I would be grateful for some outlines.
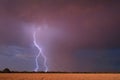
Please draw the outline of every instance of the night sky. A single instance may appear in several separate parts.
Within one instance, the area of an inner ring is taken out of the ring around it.
[[[0,70],[3,70],[4,68],[8,68],[12,70],[23,71],[33,71],[35,67],[35,57],[38,53],[38,49],[34,46],[32,32],[33,34],[33,28],[42,28],[38,33],[37,37],[37,41],[42,49],[47,58],[47,64],[49,68],[49,71],[56,71],[79,72],[120,72],[120,0],[0,0]],[[43,62],[44,60],[40,55],[39,60],[39,65],[40,67],[39,72],[44,70]]]

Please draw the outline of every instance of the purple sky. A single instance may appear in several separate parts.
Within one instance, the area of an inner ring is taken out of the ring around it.
[[[49,71],[55,71],[90,72],[116,72],[116,71],[120,72],[120,58],[119,60],[120,52],[120,18],[119,13],[120,15],[120,1],[116,0],[61,0],[0,0],[0,70],[1,70],[7,67],[13,70],[18,70],[22,71],[25,70],[30,71],[34,70],[35,66],[35,55],[37,54],[37,50],[33,44],[32,40],[32,30],[34,26],[37,27],[41,27],[43,31],[39,31],[37,38],[40,45],[43,49],[45,55],[47,56],[48,62]],[[38,70],[44,70],[43,63],[43,58],[40,57],[39,60],[40,69]]]

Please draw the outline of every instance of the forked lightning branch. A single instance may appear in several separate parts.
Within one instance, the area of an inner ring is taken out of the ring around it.
[[[35,31],[34,29],[33,36],[33,41],[34,45],[39,51],[37,55],[35,57],[35,62],[36,68],[34,70],[36,73],[38,71],[40,67],[38,61],[39,57],[41,56],[44,60],[44,64],[43,64],[45,68],[44,72],[47,72],[48,70],[47,61],[46,57],[42,51],[42,49],[37,42],[37,34],[38,30],[39,30],[41,29],[36,29]]]

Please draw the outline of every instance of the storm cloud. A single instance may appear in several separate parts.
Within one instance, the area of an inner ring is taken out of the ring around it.
[[[34,52],[34,48],[32,40],[32,35],[30,31],[34,25],[38,27],[42,27],[47,26],[47,28],[43,28],[41,32],[39,32],[38,39],[39,44],[41,44],[44,49],[45,54],[48,58],[48,64],[51,72],[52,71],[86,71],[117,71],[115,69],[118,64],[116,63],[120,61],[118,58],[119,54],[120,42],[120,29],[120,25],[119,20],[120,22],[120,15],[119,17],[120,12],[120,8],[119,1],[117,0],[111,0],[107,1],[103,0],[69,0],[35,0],[0,0],[0,45],[15,46],[21,46],[19,47],[23,49],[19,51],[23,51],[26,55],[30,55],[26,52],[36,53],[38,51]],[[0,47],[0,54],[1,54],[10,55],[17,54],[18,52],[14,51],[14,52],[9,51],[10,50],[16,50],[16,47],[13,47],[9,49],[5,50]],[[107,62],[103,63],[98,66],[96,66],[97,62],[101,62],[107,59]],[[96,56],[108,56],[108,58],[105,57],[105,59],[99,58]],[[109,62],[111,62],[112,67],[107,70]],[[117,58],[119,60],[113,60],[116,56]],[[8,51],[10,52],[6,54],[5,51]],[[114,57],[114,58],[112,56],[116,53]],[[34,58],[33,56],[32,59]]]

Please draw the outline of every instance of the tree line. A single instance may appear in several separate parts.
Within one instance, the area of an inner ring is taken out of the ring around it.
[[[10,73],[11,72],[9,68],[6,68],[1,71],[0,72],[3,73]]]

